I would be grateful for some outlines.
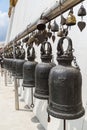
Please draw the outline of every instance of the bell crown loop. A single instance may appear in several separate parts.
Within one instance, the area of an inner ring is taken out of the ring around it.
[[[71,63],[73,59],[73,54],[72,41],[69,37],[63,36],[65,37],[60,38],[58,43],[57,50],[57,61],[60,63],[64,63],[71,64]],[[68,46],[66,51],[63,50],[63,43],[64,39],[67,39],[68,41]]]
[[[35,57],[35,50],[33,46],[31,45],[29,45],[27,51],[27,59],[30,61],[34,61]]]
[[[42,62],[51,62],[52,56],[52,48],[50,42],[49,42],[46,41],[42,43],[40,51],[41,51],[41,58]]]

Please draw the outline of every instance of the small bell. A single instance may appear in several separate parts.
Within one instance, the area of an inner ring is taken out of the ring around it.
[[[57,32],[59,29],[59,27],[55,20],[54,21],[54,22],[51,26],[51,31],[53,32]]]
[[[75,25],[76,23],[76,19],[74,15],[73,14],[73,10],[71,9],[66,20],[66,25],[71,26]]]
[[[45,21],[44,19],[40,19],[37,24],[37,29],[40,30],[44,30],[46,28]]]
[[[57,35],[57,36],[61,37],[69,35],[68,34],[68,28],[60,28],[60,30]]]
[[[84,4],[82,4],[78,12],[78,16],[82,17],[81,18],[81,22],[80,20],[77,24],[81,32],[82,32],[86,25],[86,24],[83,20],[83,16],[86,16],[86,10],[83,5]]]
[[[47,33],[48,38],[51,38],[52,34],[49,30]]]
[[[79,21],[81,22],[77,22],[79,23],[77,24],[81,32],[82,32],[86,25],[87,24],[83,21]]]
[[[63,30],[64,36],[67,36],[68,34],[68,28],[64,28]]]
[[[63,37],[63,29],[61,27],[57,34],[58,37]]]
[[[82,4],[78,12],[78,16],[86,16],[86,10]]]
[[[66,23],[66,20],[62,14],[61,16],[61,20],[60,24],[63,25],[67,24]]]

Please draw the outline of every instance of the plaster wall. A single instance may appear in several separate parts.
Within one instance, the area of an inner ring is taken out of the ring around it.
[[[74,54],[76,57],[76,58],[81,70],[83,80],[82,85],[82,94],[83,104],[85,108],[85,116],[79,119],[71,121],[67,121],[67,129],[70,130],[87,130],[87,42],[87,28],[84,29],[83,32],[80,32],[77,25],[73,27],[72,27],[69,32],[69,38],[70,36],[73,42],[73,47],[75,50]],[[9,40],[11,40],[18,34],[26,28],[26,26],[35,21],[43,12],[45,10],[49,8],[50,8],[50,6],[56,2],[58,1],[56,0],[36,0],[38,1],[32,0],[19,0],[16,7],[15,8],[14,16],[10,37],[9,35]],[[36,99],[34,99],[35,107],[33,111],[39,120],[46,130],[58,130],[63,129],[63,120],[58,119],[51,117],[51,121],[49,124],[47,121],[47,114],[46,110],[47,106],[47,101]],[[26,103],[26,104],[30,105],[31,101],[30,89],[25,88],[23,92],[22,83],[22,79],[20,82],[20,89],[21,97]],[[51,42],[53,51],[53,60],[57,65],[56,58],[56,49],[59,38],[57,36],[54,44],[52,41],[53,40],[48,40]],[[34,45],[35,46],[36,56],[36,60],[37,62],[41,62],[40,59],[40,46],[36,47],[38,46]],[[81,20],[77,15],[78,10],[80,6],[80,4],[74,8],[74,13],[77,17],[77,23],[80,19]],[[59,16],[56,20],[59,25],[60,22],[60,18]],[[85,1],[84,4],[85,8],[87,8],[87,1]],[[87,16],[83,18],[86,23],[87,20]],[[68,13],[67,11],[64,15],[66,17]]]

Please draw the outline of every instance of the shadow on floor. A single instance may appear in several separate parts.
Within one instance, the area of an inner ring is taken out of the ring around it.
[[[21,111],[32,112],[32,110],[30,109],[19,109],[19,111]]]
[[[45,130],[45,128],[40,124],[37,125],[38,130]]]
[[[35,115],[32,119],[31,117],[31,121],[34,123],[39,123],[39,121],[37,117]]]

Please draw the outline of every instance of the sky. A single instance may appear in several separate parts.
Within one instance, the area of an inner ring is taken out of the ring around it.
[[[8,24],[9,20],[8,15],[9,1],[10,0],[0,0],[0,42],[5,41],[7,32]]]

